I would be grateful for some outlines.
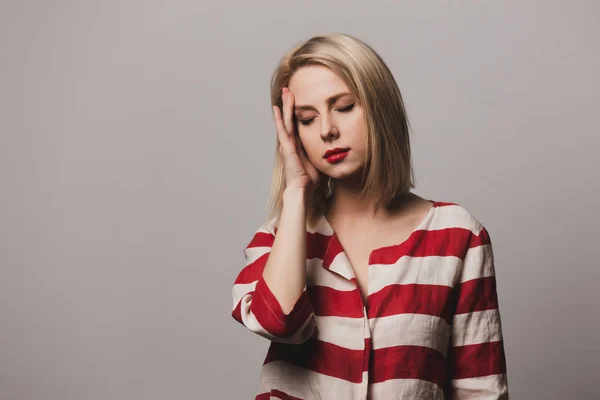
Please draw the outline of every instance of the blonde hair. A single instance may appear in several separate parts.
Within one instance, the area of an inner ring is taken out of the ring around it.
[[[272,76],[271,83],[271,104],[282,108],[282,88],[287,87],[293,74],[301,67],[311,65],[321,65],[329,68],[344,80],[349,89],[363,106],[367,155],[363,172],[363,186],[360,197],[388,205],[400,194],[406,193],[416,186],[412,165],[409,132],[409,123],[399,88],[390,70],[378,54],[368,45],[351,35],[340,33],[330,33],[315,36],[295,46],[283,56]],[[285,187],[285,172],[279,149],[279,140],[276,139],[274,168],[268,204],[271,208],[269,219],[279,218],[283,204],[283,194]],[[317,216],[326,214],[332,197],[335,192],[334,182],[329,178],[320,180],[319,184],[307,198],[306,207],[307,220],[313,222]],[[296,142],[300,142],[296,128]]]

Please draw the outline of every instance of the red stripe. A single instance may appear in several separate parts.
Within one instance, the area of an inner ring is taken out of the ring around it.
[[[265,232],[256,232],[246,248],[263,247],[272,247],[275,238],[273,234]]]
[[[244,284],[251,283],[258,280],[262,275],[265,266],[269,256],[271,252],[268,252],[257,259],[252,263],[247,265],[246,267],[241,270],[236,279],[234,284]]]
[[[452,202],[435,201],[435,205],[438,207],[449,206],[454,206],[459,204]]]
[[[362,367],[363,372],[369,370],[369,366],[371,361],[372,343],[371,338],[365,338],[364,358],[363,361],[363,369]]]
[[[303,399],[296,397],[291,396],[281,391],[274,389],[273,389],[269,392],[261,393],[255,397],[255,400],[268,400],[274,398],[285,400],[303,400]]]
[[[327,375],[355,383],[360,383],[362,380],[362,373],[364,350],[353,350],[338,346],[327,342],[323,342],[316,339],[310,339],[303,344],[295,345],[271,342],[267,356],[264,363],[267,364],[274,361],[285,361],[294,365]]]
[[[441,285],[409,284],[402,285],[396,284],[387,286],[375,293],[368,296],[368,315],[369,319],[408,313],[432,315],[443,318],[450,324],[452,317],[452,294],[453,296],[452,288]]]
[[[285,400],[303,400],[303,399],[296,397],[291,396],[281,391],[274,389],[272,389],[270,393],[271,398],[275,398]]]
[[[328,269],[337,255],[345,251],[344,250],[338,238],[335,233],[325,237],[327,242],[327,246],[326,251],[323,258],[323,267]]]
[[[483,245],[491,244],[491,238],[489,234],[489,233],[485,227],[484,228],[483,226],[478,235],[472,234],[469,244],[469,248],[472,248],[477,247]]]
[[[269,256],[270,252],[267,252],[252,263],[244,267],[240,272],[235,280],[235,284],[241,283],[242,284],[250,283],[258,280],[261,276]],[[274,240],[274,236],[270,233],[256,232],[251,240],[244,250],[259,247],[272,247]]]
[[[466,251],[465,244],[469,242],[469,237],[473,234],[470,230],[458,227],[435,230],[421,230],[413,232],[410,237],[400,244],[382,247],[373,250],[369,259],[369,264],[394,264],[403,256],[409,254],[413,257],[442,256],[453,256],[461,258],[464,257]]]
[[[372,383],[382,382],[389,379],[417,379],[429,381],[443,387],[446,378],[446,359],[442,354],[435,350],[426,347],[414,346],[396,346],[374,350],[372,354],[370,377]]]
[[[453,379],[471,378],[496,374],[502,374],[506,373],[506,363],[503,342],[501,341],[492,342],[449,348],[448,358],[452,361],[451,366],[451,375]]]
[[[358,289],[350,291],[340,291],[329,287],[321,286],[309,286],[307,289],[316,316],[333,316],[353,318],[363,318],[363,307],[361,297]]]
[[[327,248],[331,239],[331,236],[322,234],[317,232],[307,232],[306,236],[307,252],[307,258],[310,259],[315,258],[324,259]]]
[[[496,289],[496,280],[494,276],[489,277],[474,279],[463,283],[457,286],[458,298],[455,314],[463,314],[471,312],[489,310],[498,308],[498,301]]]
[[[288,315],[284,314],[278,301],[267,285],[262,277],[257,283],[250,307],[250,311],[254,314],[257,320],[266,331],[275,336],[284,337],[293,335],[309,317],[312,311],[307,293],[303,292],[295,304],[292,310]]]

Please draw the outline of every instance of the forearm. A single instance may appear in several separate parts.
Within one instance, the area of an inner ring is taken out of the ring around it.
[[[280,304],[283,312],[289,314],[300,297],[306,285],[306,212],[305,208],[306,190],[297,188],[286,188],[283,197],[283,206],[276,236],[267,262],[263,272],[263,279]]]

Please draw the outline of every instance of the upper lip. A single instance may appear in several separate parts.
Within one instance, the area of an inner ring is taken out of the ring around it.
[[[333,149],[327,150],[324,155],[324,158],[326,158],[333,154],[334,154],[347,151],[350,148],[335,148]]]

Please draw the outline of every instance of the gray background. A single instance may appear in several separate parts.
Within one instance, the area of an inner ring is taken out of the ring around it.
[[[210,5],[197,1],[1,1],[0,9],[0,400],[250,399],[258,388],[258,373],[269,342],[249,332],[231,318],[231,286],[243,263],[243,248],[263,221],[273,162],[275,134],[269,102],[269,78],[281,54],[294,44],[320,32],[345,31],[371,44],[388,63],[399,83],[411,122],[418,195],[462,204],[488,228],[494,247],[511,393],[514,399],[598,399],[597,381],[600,376],[598,213],[600,70],[600,4],[595,1],[368,2],[220,2]]]

